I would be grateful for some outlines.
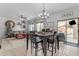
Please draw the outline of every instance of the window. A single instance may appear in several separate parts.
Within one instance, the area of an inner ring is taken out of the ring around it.
[[[29,27],[29,31],[34,31],[34,24],[30,24]]]
[[[44,24],[42,23],[38,23],[36,24],[37,30],[37,31],[41,31],[44,27]]]

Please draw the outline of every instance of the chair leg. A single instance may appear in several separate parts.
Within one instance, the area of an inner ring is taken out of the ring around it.
[[[55,43],[55,54],[56,52],[56,41]]]
[[[52,44],[52,57],[53,55],[53,45],[55,44]]]
[[[59,43],[57,43],[57,47],[59,51]]]
[[[48,51],[49,49],[49,41],[48,43]]]
[[[44,53],[43,42],[41,44],[43,53]]]
[[[37,56],[38,48],[38,44],[36,42],[35,44],[35,56]]]
[[[31,43],[31,55],[32,53],[32,41]]]
[[[59,40],[57,40],[57,47],[59,51]]]

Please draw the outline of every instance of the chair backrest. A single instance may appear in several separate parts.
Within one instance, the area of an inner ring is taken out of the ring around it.
[[[32,40],[35,36],[35,32],[34,31],[30,31],[30,37]]]
[[[65,34],[63,33],[58,33],[59,40],[61,41],[65,41]]]
[[[36,39],[36,35],[34,34],[32,34],[31,37],[32,42],[36,42],[37,40]]]
[[[54,43],[54,35],[52,34],[53,35],[49,35],[48,38],[48,42],[53,43]]]
[[[54,40],[57,40],[58,39],[58,35],[57,31],[54,31]]]

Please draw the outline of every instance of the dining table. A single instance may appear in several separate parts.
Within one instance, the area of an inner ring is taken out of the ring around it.
[[[47,39],[51,37],[52,35],[53,37],[53,33],[47,32],[43,33],[36,33],[37,36],[43,39],[43,44],[44,56],[47,56]]]
[[[40,33],[35,33],[36,36],[41,38],[42,40],[43,38],[43,46],[44,56],[47,56],[47,40],[51,35],[52,37],[53,33],[47,32],[44,32]],[[30,35],[33,35],[33,33],[28,33],[27,38],[27,50],[28,48],[28,43],[29,39],[28,41]]]

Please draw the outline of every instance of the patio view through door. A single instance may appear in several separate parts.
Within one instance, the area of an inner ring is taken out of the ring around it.
[[[64,33],[66,38],[66,40],[67,42],[78,43],[78,31],[77,33],[78,29],[77,25],[78,27],[77,23],[78,19],[69,19],[71,20],[66,20],[58,21],[58,32]],[[73,20],[77,21],[76,22],[76,24],[74,25],[70,25],[69,22]]]

